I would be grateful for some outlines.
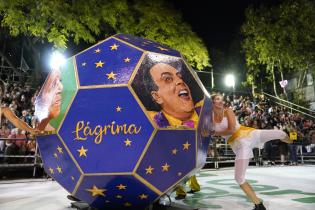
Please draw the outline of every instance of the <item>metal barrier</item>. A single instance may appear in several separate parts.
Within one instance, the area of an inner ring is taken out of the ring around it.
[[[36,175],[36,171],[37,167],[43,167],[43,163],[37,161],[42,158],[40,157],[39,153],[39,150],[37,142],[35,141],[35,148],[34,155],[10,155],[0,154],[0,160],[3,159],[3,160],[6,158],[29,158],[34,160],[30,163],[8,163],[0,162],[0,169],[3,168],[5,169],[10,168],[18,168],[33,167],[33,177],[37,176]],[[24,139],[18,138],[0,138],[0,141],[8,141],[6,140],[14,141],[18,140],[29,141],[35,140],[35,139],[23,138]]]
[[[206,159],[206,164],[214,164],[214,169],[219,169],[219,165],[226,164],[230,164],[235,162],[235,155],[232,150],[230,146],[223,139],[219,137],[214,137],[213,141],[209,144],[209,149],[213,150],[213,154],[209,157],[209,153]],[[308,163],[314,164],[315,162],[315,156],[309,155],[311,156],[306,156],[303,152],[303,148],[301,148],[305,145],[297,145],[297,154],[299,161],[301,164]],[[256,163],[256,165],[258,165],[263,166],[264,158],[262,151],[264,149],[259,149],[258,152],[258,157],[250,159],[250,163]],[[280,162],[280,158],[276,160],[276,162]],[[307,161],[303,161],[306,159],[307,157]]]

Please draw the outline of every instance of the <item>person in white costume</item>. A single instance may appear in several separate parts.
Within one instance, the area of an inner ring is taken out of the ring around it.
[[[212,96],[213,108],[214,132],[214,136],[222,136],[230,145],[232,149],[235,154],[235,179],[249,199],[255,204],[254,210],[266,210],[266,209],[262,202],[258,197],[250,185],[245,179],[245,173],[247,168],[249,164],[249,160],[253,157],[253,148],[263,148],[264,144],[268,141],[278,139],[287,143],[292,143],[289,139],[289,137],[284,131],[280,130],[262,130],[249,127],[243,126],[239,124],[233,111],[231,108],[225,108],[223,99],[220,94],[216,94]]]

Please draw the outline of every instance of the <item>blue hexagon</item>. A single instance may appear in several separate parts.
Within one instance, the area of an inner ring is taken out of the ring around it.
[[[42,160],[44,164],[44,168],[47,174],[48,174],[52,177],[69,192],[72,193],[79,179],[81,174],[79,169],[76,165],[74,161],[70,156],[67,150],[57,135],[46,135],[44,136],[38,136],[36,137],[39,147],[41,155]]]
[[[106,173],[129,172],[133,170],[141,154],[153,131],[153,128],[151,124],[127,87],[117,87],[113,89],[109,88],[83,89],[79,90],[63,123],[59,132],[60,135],[81,167],[84,173]]]
[[[90,205],[99,209],[126,209],[139,210],[143,209],[155,200],[159,195],[153,191],[148,187],[143,184],[138,180],[134,177],[130,175],[117,175],[115,176],[111,175],[108,176],[85,176],[75,196],[79,198],[83,199],[90,204]],[[98,194],[95,193],[95,189],[98,189]]]
[[[161,192],[165,192],[173,186],[195,168],[196,160],[196,132],[193,130],[159,130],[155,135],[153,140],[150,145],[136,172],[138,174]]]
[[[80,86],[102,85],[115,84],[127,84],[143,52],[114,38],[110,38],[90,48],[75,56],[79,78]]]

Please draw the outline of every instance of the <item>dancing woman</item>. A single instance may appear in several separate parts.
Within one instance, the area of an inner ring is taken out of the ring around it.
[[[288,135],[284,131],[278,130],[264,130],[252,128],[240,125],[236,119],[235,115],[232,109],[228,108],[224,108],[224,104],[222,96],[218,94],[212,95],[213,109],[213,116],[215,131],[214,135],[222,137],[227,140],[236,156],[235,159],[235,179],[249,199],[255,204],[254,210],[266,210],[261,200],[257,196],[250,184],[245,180],[245,176],[246,170],[249,164],[250,159],[253,158],[253,148],[263,148],[264,143],[271,140],[279,139],[284,142],[288,143],[292,143],[289,139]]]

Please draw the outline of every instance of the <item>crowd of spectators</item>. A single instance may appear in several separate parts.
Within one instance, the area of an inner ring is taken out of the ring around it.
[[[19,155],[24,156],[33,155],[35,152],[35,147],[36,145],[35,140],[28,139],[28,134],[24,131],[14,127],[14,125],[5,118],[0,116],[0,162],[5,163],[23,163],[31,160],[27,158],[16,158],[8,157],[8,155],[13,156]],[[4,83],[5,88],[2,87],[0,91],[0,97],[1,107],[9,107],[15,114],[18,117],[28,124],[32,127],[36,126],[35,125],[34,110],[34,101],[37,94],[39,90],[32,89],[30,85],[25,85],[18,83]]]
[[[223,93],[227,107],[231,107],[234,111],[240,123],[246,126],[253,127],[259,129],[281,129],[288,133],[294,143],[289,145],[280,141],[273,141],[267,142],[263,150],[264,158],[268,164],[275,164],[276,158],[280,157],[281,164],[288,163],[294,165],[298,163],[297,152],[302,152],[305,154],[315,154],[315,121],[304,117],[301,114],[291,111],[289,107],[284,107],[276,106],[262,95],[258,95],[255,97],[240,95],[224,95]],[[28,138],[28,134],[12,125],[8,120],[3,117],[0,120],[0,162],[9,163],[17,163],[26,162],[28,158],[7,158],[6,155],[22,155],[25,156],[35,154],[35,141]],[[23,85],[19,83],[6,84],[6,92],[0,89],[0,98],[1,106],[9,107],[18,117],[34,128],[35,127],[34,106],[35,98],[39,92],[39,88],[34,89],[29,85]],[[256,158],[259,151],[254,151]],[[28,139],[26,141],[21,139]]]
[[[266,143],[263,151],[260,151],[267,164],[274,165],[277,157],[280,157],[280,164],[285,164],[296,165],[298,162],[298,152],[308,155],[315,154],[315,121],[305,117],[298,113],[291,111],[290,107],[276,106],[263,95],[257,95],[254,97],[238,95],[226,95],[224,96],[227,107],[231,107],[234,111],[240,124],[259,129],[280,129],[287,132],[294,144],[287,144],[280,141],[270,141]],[[259,150],[254,149],[255,158],[258,158]]]

